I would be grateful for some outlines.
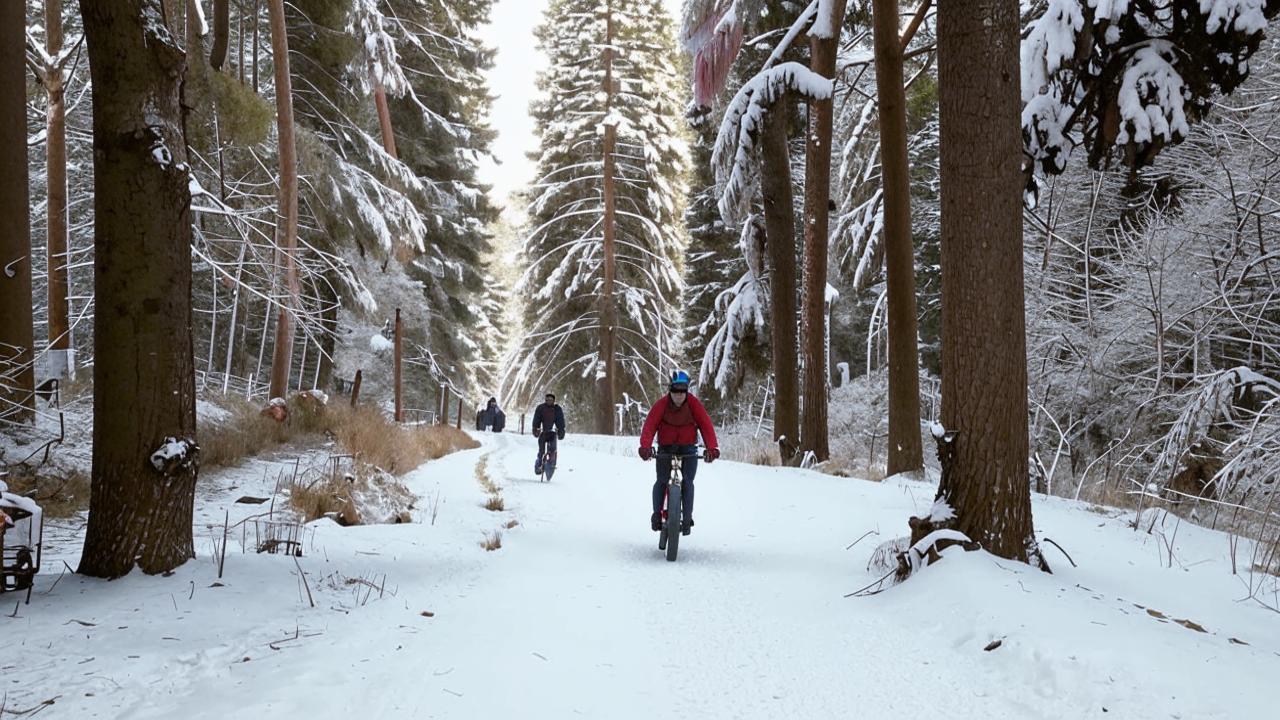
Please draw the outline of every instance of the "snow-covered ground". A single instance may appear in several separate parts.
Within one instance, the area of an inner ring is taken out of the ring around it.
[[[1049,547],[1054,575],[958,548],[908,582],[868,598],[843,597],[877,578],[865,565],[876,544],[906,531],[906,517],[930,507],[931,487],[897,479],[875,484],[795,470],[722,462],[699,469],[695,526],[676,563],[666,563],[647,524],[653,467],[633,457],[634,440],[571,435],[561,446],[559,470],[550,485],[533,479],[533,439],[507,434],[481,436],[483,447],[447,456],[405,476],[419,497],[414,524],[344,528],[319,521],[303,558],[243,552],[233,537],[221,582],[211,555],[225,509],[233,507],[232,521],[261,509],[231,504],[240,494],[271,494],[275,474],[261,463],[218,476],[237,486],[202,493],[197,528],[199,557],[167,578],[136,574],[111,582],[57,575],[63,558],[75,566],[78,545],[56,541],[30,604],[3,619],[5,709],[20,712],[54,697],[40,718],[649,718],[671,716],[690,718],[1273,718],[1277,701],[1267,679],[1280,675],[1280,615],[1245,597],[1242,579],[1231,574],[1229,537],[1168,518],[1162,534],[1129,529],[1129,517],[1055,499],[1036,499],[1036,528],[1072,553],[1078,569]],[[487,512],[474,468],[482,458],[505,498],[506,512]],[[497,552],[481,549],[482,536],[512,521]]]

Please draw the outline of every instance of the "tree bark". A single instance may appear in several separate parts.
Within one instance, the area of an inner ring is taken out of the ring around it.
[[[213,0],[213,41],[210,53],[210,66],[216,71],[220,71],[225,63],[228,53],[230,29],[229,10],[230,4],[229,0]]]
[[[789,462],[795,454],[800,436],[799,417],[800,388],[797,361],[798,353],[796,244],[791,164],[787,134],[787,103],[781,99],[766,116],[759,140],[761,151],[761,187],[766,234],[769,277],[771,336],[770,342],[775,389],[774,412],[774,440],[778,443],[782,461]]]
[[[259,73],[260,33],[261,7],[260,9],[261,0],[254,0],[252,51],[252,84],[255,94],[260,92]]]
[[[402,336],[401,313],[400,308],[396,308],[394,328],[394,357],[393,372],[394,394],[394,420],[398,423],[403,422],[402,397]]]
[[[951,469],[940,484],[938,497],[950,503],[957,516],[956,528],[997,556],[1042,564],[1033,535],[1028,468],[1027,382],[1024,317],[1019,47],[1019,4],[1017,0],[975,0],[971,2],[940,2],[938,14],[941,157],[942,334],[942,420],[947,430],[958,432]]]
[[[162,24],[161,0],[121,3],[114,0],[80,0],[93,84],[95,250],[94,411],[91,501],[84,549],[78,572],[95,577],[119,577],[137,566],[149,574],[167,571],[194,557],[192,531],[194,492],[198,469],[194,449],[183,460],[154,467],[150,456],[170,438],[194,440],[196,430],[191,302],[191,202],[182,123],[181,90],[186,65],[185,54]]]
[[[603,177],[602,181],[603,207],[603,278],[600,301],[599,360],[604,369],[598,381],[596,418],[596,431],[600,434],[611,435],[615,433],[616,364],[616,301],[614,289],[615,273],[614,240],[616,207],[615,209],[614,151],[616,140],[616,127],[609,118],[615,92],[612,68],[613,19],[611,2],[606,2],[606,33],[604,55],[604,92]]]
[[[283,0],[268,0],[276,93],[280,180],[276,236],[283,265],[285,297],[279,306],[271,375],[270,391],[271,398],[284,398],[287,393],[291,367],[294,334],[293,313],[297,305],[299,286],[295,257],[298,220],[297,172],[288,45]]]
[[[379,82],[375,89],[375,103],[380,124],[381,133],[384,149],[393,158],[398,158],[395,141],[392,122],[385,87]]]
[[[48,325],[50,372],[60,378],[74,374],[73,361],[70,356],[71,342],[68,299],[69,287],[68,274],[67,171],[65,107],[65,77],[63,64],[56,61],[62,50],[64,38],[61,0],[45,0],[46,52],[56,62],[44,69],[44,85],[48,99],[46,134],[47,208],[46,214]]]
[[[804,366],[801,447],[819,462],[829,458],[828,419],[828,376],[826,364],[826,304],[831,152],[833,102],[829,99],[810,101],[810,121],[806,141],[806,163],[802,325]],[[830,3],[832,38],[810,37],[811,70],[826,78],[834,78],[840,31],[845,11],[845,0],[835,0]]]
[[[923,469],[920,422],[917,334],[913,245],[911,231],[910,182],[907,148],[906,107],[903,72],[903,53],[899,38],[899,0],[873,0],[873,24],[883,186],[885,262],[886,266],[889,381],[888,401],[889,413],[887,474]]]
[[[0,217],[7,218],[8,230],[0,233],[0,418],[22,422],[34,419],[34,345],[27,147],[25,52],[25,4],[17,2],[0,2]]]

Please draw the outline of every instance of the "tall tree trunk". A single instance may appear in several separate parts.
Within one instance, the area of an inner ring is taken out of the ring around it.
[[[210,53],[210,66],[216,71],[220,71],[225,63],[228,53],[230,30],[229,14],[230,0],[213,0],[213,41]]]
[[[9,229],[0,233],[0,418],[16,421],[27,421],[34,418],[34,398],[32,286],[27,148],[25,52],[25,4],[18,2],[1,2],[0,7],[0,217],[6,218]]]
[[[379,82],[375,89],[375,103],[380,124],[381,133],[384,149],[393,158],[398,158],[395,141],[392,122],[385,87]]]
[[[828,421],[828,377],[826,358],[826,302],[828,239],[830,195],[831,143],[833,120],[833,102],[829,99],[810,101],[810,122],[806,139],[806,162],[802,325],[803,329],[803,408],[801,446],[804,451],[813,453],[815,461],[825,461],[829,456]],[[834,78],[839,37],[845,11],[845,0],[833,0],[830,4],[829,26],[833,37],[810,37],[811,70],[826,78]]]
[[[612,72],[613,50],[613,24],[612,5],[610,0],[606,5],[606,33],[604,55],[604,84],[605,102],[604,106],[603,163],[603,280],[600,303],[599,359],[604,371],[598,381],[596,419],[596,431],[601,434],[612,435],[615,431],[616,368],[616,334],[617,312],[614,288],[615,273],[614,240],[616,216],[615,202],[614,153],[616,138],[616,126],[608,117],[611,112],[615,90]]]
[[[769,268],[772,364],[775,380],[774,425],[774,440],[778,443],[783,463],[791,460],[797,448],[800,434],[799,419],[799,374],[797,364],[798,355],[796,238],[795,233],[791,163],[787,134],[787,103],[783,98],[767,113],[759,141],[761,149],[761,186]]]
[[[288,45],[283,0],[268,0],[277,106],[278,148],[280,168],[276,239],[280,249],[285,290],[285,299],[279,306],[271,375],[270,394],[272,398],[284,398],[287,393],[294,335],[293,316],[299,294],[299,284],[295,259],[298,217],[296,159]]]
[[[884,202],[884,239],[887,288],[889,383],[889,417],[887,473],[892,474],[923,469],[920,426],[917,331],[913,248],[911,230],[910,181],[907,150],[906,105],[903,72],[903,53],[899,38],[899,0],[873,0],[874,19],[873,23]]]
[[[403,422],[402,395],[402,334],[401,309],[396,307],[393,340],[393,348],[394,356],[393,363],[394,419],[397,423]]]
[[[1041,562],[1033,535],[1028,468],[1027,382],[1024,315],[1019,47],[1019,0],[975,0],[939,3],[938,25],[941,155],[942,337],[942,420],[947,430],[958,432],[949,469],[939,486],[938,497],[950,503],[957,516],[956,528],[994,554],[1007,558]]]
[[[55,62],[44,69],[44,83],[48,99],[46,150],[47,188],[47,268],[49,366],[50,374],[60,378],[75,375],[69,319],[68,292],[67,168],[64,100],[65,84],[64,63],[57,62],[64,40],[61,0],[45,0],[46,52]]]
[[[253,26],[252,49],[252,84],[255,94],[260,92],[259,75],[260,40],[261,0],[253,0]]]
[[[80,0],[93,84],[95,250],[94,413],[91,499],[86,540],[78,572],[97,577],[119,577],[139,565],[147,574],[168,571],[193,557],[192,518],[197,465],[193,447],[170,462],[153,464],[152,454],[172,438],[193,440],[196,432],[191,301],[191,200],[182,125],[181,88],[185,71],[185,54],[163,28],[160,0],[121,3],[116,0]]]

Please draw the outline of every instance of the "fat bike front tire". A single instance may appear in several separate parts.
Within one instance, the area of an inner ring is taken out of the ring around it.
[[[681,528],[682,509],[681,504],[681,493],[678,488],[672,488],[677,491],[669,494],[667,519],[662,533],[666,538],[666,560],[673,563],[677,557]]]

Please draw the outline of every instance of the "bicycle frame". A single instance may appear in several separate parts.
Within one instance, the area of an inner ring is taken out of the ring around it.
[[[662,529],[659,535],[659,550],[666,550],[666,560],[674,561],[677,555],[679,539],[682,532],[683,462],[685,458],[698,457],[698,453],[676,453],[658,452],[654,457],[660,460],[670,460],[671,468],[666,489],[664,507],[661,512]]]

